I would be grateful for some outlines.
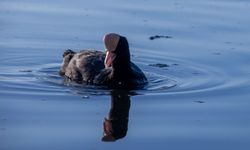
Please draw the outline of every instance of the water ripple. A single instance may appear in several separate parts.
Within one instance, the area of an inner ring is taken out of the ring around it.
[[[133,92],[137,94],[149,95],[172,94],[181,94],[190,93],[207,92],[221,89],[240,84],[240,82],[233,83],[229,77],[228,78],[226,74],[214,67],[194,64],[192,62],[175,59],[171,59],[159,60],[159,62],[152,63],[158,59],[146,58],[135,58],[136,62],[139,66],[145,73],[148,79],[149,83],[143,89],[134,91]],[[63,95],[67,93],[72,93],[76,95],[86,96],[91,95],[110,95],[110,90],[104,87],[99,87],[91,85],[87,85],[79,84],[71,82],[60,76],[59,76],[58,72],[60,65],[59,63],[51,63],[28,69],[20,69],[16,71],[5,73],[0,74],[1,90],[0,92],[7,93],[32,94],[56,94]],[[162,62],[168,62],[165,64]]]

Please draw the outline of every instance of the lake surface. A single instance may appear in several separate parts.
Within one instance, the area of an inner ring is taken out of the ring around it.
[[[89,0],[46,0],[42,1],[24,0],[0,0],[0,7],[0,150],[42,150],[46,149],[63,150],[129,149],[165,149],[176,150],[183,149],[250,150],[250,25],[249,12],[250,8],[250,1],[246,0],[156,0],[140,0],[136,1],[128,0],[109,0],[103,1]],[[144,71],[150,83],[144,89],[132,91],[121,91],[104,89],[92,86],[80,85],[66,81],[58,74],[64,50],[69,48],[74,50],[91,49],[104,50],[102,39],[103,35],[109,32],[115,32],[127,37],[129,42],[132,60]],[[102,141],[104,131],[103,126],[104,118],[109,116],[116,115],[113,108],[128,119],[119,122],[124,137],[112,142],[106,142]],[[123,101],[117,105],[118,100]]]

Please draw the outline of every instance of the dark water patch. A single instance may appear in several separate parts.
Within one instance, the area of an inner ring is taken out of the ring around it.
[[[205,102],[200,100],[196,100],[192,102],[203,104],[201,103],[205,103]]]
[[[19,72],[32,72],[32,70],[27,70],[21,69],[23,70],[19,70]]]
[[[172,36],[160,35],[154,35],[156,36],[151,36],[150,35],[149,40],[161,39],[162,38],[168,39],[173,37]]]
[[[200,75],[202,73],[198,72],[192,72],[193,75]]]
[[[149,66],[157,67],[161,68],[165,68],[170,66],[166,64],[155,63],[157,64],[149,64]]]
[[[223,53],[217,52],[215,52],[211,54],[215,55],[221,55]]]
[[[7,118],[2,117],[0,120],[5,121],[7,121]]]
[[[5,128],[0,128],[0,131],[5,131],[7,129]]]
[[[232,44],[234,42],[226,41],[228,42],[223,42],[226,44]]]

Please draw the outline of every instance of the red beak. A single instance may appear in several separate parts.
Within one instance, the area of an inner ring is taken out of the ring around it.
[[[114,60],[116,56],[115,53],[113,53],[108,51],[106,52],[105,63],[104,61],[105,68],[107,68],[111,67]]]

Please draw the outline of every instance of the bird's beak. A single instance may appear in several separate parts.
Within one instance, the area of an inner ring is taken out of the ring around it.
[[[111,52],[107,50],[106,52],[105,63],[104,61],[105,68],[107,68],[111,67],[114,60],[116,56],[115,53]]]

